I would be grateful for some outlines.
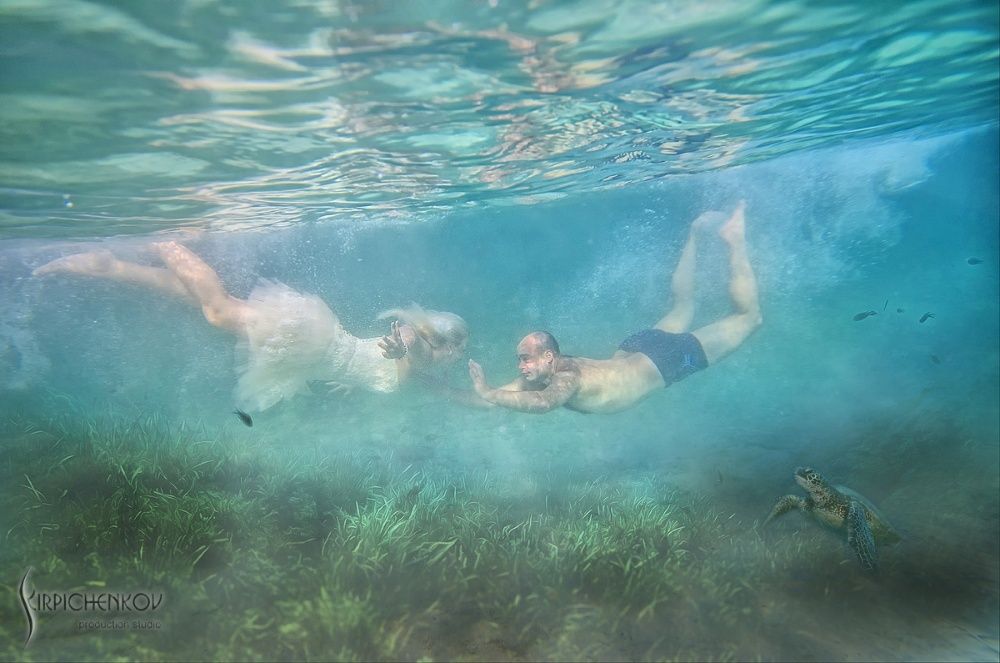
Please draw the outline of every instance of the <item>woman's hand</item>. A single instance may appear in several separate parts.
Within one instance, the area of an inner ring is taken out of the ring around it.
[[[378,342],[383,355],[387,359],[402,359],[407,353],[407,348],[402,338],[399,327],[399,321],[392,321],[390,334],[382,337]]]

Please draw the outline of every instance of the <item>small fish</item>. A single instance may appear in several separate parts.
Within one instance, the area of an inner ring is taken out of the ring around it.
[[[887,309],[888,303],[889,300],[887,299],[884,304],[883,308],[883,312]]]
[[[930,357],[931,361],[935,364],[940,364],[941,362],[940,358],[933,354],[931,354]]]
[[[924,323],[927,319],[936,317],[934,313],[928,312],[927,312],[920,318],[919,323]]]
[[[983,263],[983,260],[978,258],[972,257],[967,260],[968,265],[977,265]]]
[[[722,484],[724,482],[724,478],[720,470],[717,469],[718,484]]]
[[[902,308],[897,308],[896,311],[899,314],[904,312],[904,309]]]
[[[864,319],[870,316],[879,314],[875,311],[866,311],[868,312],[857,313],[853,318],[854,321],[859,321]]]
[[[248,427],[253,427],[253,421],[250,415],[240,409],[235,409],[233,413],[238,416],[242,423]]]

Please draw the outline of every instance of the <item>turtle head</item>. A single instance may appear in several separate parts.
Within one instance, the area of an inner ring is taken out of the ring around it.
[[[821,493],[827,491],[828,487],[825,479],[812,468],[805,467],[801,467],[796,470],[795,475],[796,482],[804,489],[811,494]]]

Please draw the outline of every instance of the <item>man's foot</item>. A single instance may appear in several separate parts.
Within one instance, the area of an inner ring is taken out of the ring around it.
[[[725,213],[717,210],[708,210],[699,215],[691,224],[691,229],[692,233],[698,232],[699,233],[708,232],[715,228],[719,228],[726,219]]]
[[[118,261],[109,250],[100,250],[62,257],[49,262],[33,270],[32,275],[37,277],[57,273],[72,273],[91,276],[108,276],[114,272]]]
[[[731,245],[744,242],[745,238],[745,214],[746,200],[741,200],[732,214],[719,229],[719,236],[726,242]]]

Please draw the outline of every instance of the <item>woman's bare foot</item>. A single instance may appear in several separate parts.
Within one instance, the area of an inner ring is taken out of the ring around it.
[[[188,248],[174,240],[156,242],[151,245],[152,250],[158,255],[165,266],[184,282],[188,289],[195,293],[201,283],[211,283],[221,291],[222,287],[215,272]]]
[[[151,245],[152,250],[167,262],[171,258],[176,259],[187,251],[177,242],[173,240],[156,242]]]
[[[45,264],[33,270],[32,275],[37,277],[57,273],[72,273],[97,277],[113,275],[118,265],[118,261],[109,250],[99,250],[98,251],[76,254],[56,259]]]
[[[173,240],[156,242],[151,245],[152,250],[158,255],[164,264],[186,287],[193,294],[204,303],[208,302],[218,297],[226,298],[226,294],[217,274],[195,254],[188,248]]]
[[[732,214],[719,229],[719,236],[730,245],[741,243],[745,242],[745,216],[746,200],[741,200]]]

